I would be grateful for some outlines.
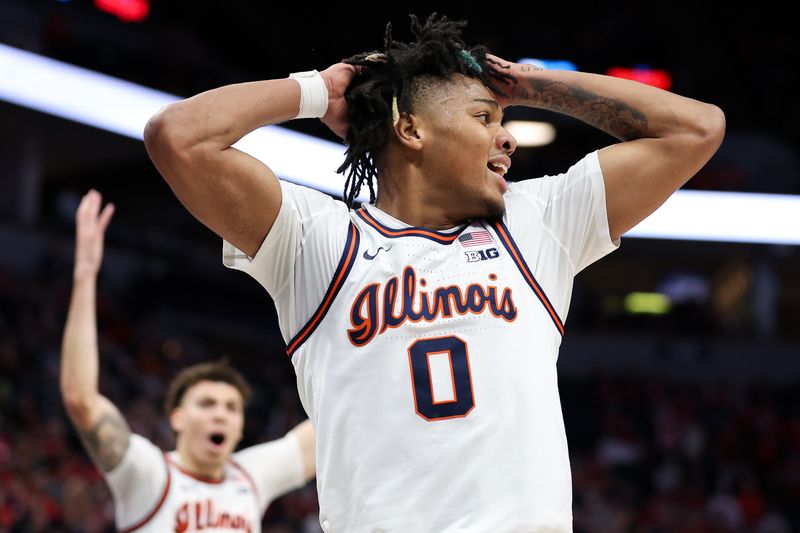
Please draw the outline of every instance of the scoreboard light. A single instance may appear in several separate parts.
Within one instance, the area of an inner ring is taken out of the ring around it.
[[[657,69],[652,69],[646,66],[637,66],[632,68],[622,67],[612,67],[607,70],[606,75],[636,81],[665,90],[670,90],[672,83],[672,77],[668,71]]]
[[[100,10],[114,15],[124,22],[143,22],[148,16],[150,7],[149,0],[95,0],[94,3],[96,8]]]

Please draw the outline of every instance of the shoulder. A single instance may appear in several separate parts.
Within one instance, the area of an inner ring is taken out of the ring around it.
[[[244,471],[254,483],[261,502],[264,507],[271,501],[277,497],[304,484],[302,454],[296,438],[290,434],[285,437],[246,448],[235,453],[231,459],[233,463]]]
[[[575,207],[586,199],[596,196],[603,185],[603,178],[597,150],[588,154],[572,165],[564,172],[510,183],[504,197],[506,205],[506,220],[513,217],[518,213],[526,218],[537,212],[542,216],[547,211],[559,207]]]
[[[566,188],[585,178],[596,176],[603,178],[597,150],[586,155],[568,168],[565,172],[512,182],[505,194],[506,200],[515,200],[525,197],[545,202],[555,192]]]
[[[162,450],[146,438],[133,432],[130,436],[128,448],[120,461],[113,469],[105,473],[106,478],[111,482],[120,481],[124,478],[132,476],[138,476],[142,472],[164,472],[168,467],[166,463],[166,459]]]
[[[282,202],[281,211],[285,207],[292,208],[302,214],[318,216],[326,214],[332,214],[348,216],[349,209],[344,202],[320,191],[304,186],[281,180],[280,184],[282,192]]]
[[[159,458],[161,465],[165,461],[164,456],[165,452],[147,438],[141,435],[132,432],[130,435],[128,448],[121,464],[126,461],[144,464],[150,461],[154,458]],[[117,465],[114,470],[110,471],[109,474],[113,473],[121,465]]]

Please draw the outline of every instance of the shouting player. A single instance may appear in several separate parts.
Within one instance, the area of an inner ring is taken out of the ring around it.
[[[101,195],[91,190],[82,200],[76,214],[77,227],[72,295],[62,345],[61,388],[66,409],[91,458],[104,475],[114,497],[116,525],[120,531],[182,532],[201,531],[260,531],[261,518],[271,500],[308,482],[315,474],[314,431],[308,420],[303,422],[281,439],[233,452],[242,437],[245,405],[251,391],[243,376],[225,362],[199,364],[185,369],[171,382],[165,404],[170,423],[177,435],[175,451],[163,452],[143,436],[132,434],[120,411],[98,391],[99,362],[95,307],[96,280],[102,262],[104,234],[115,208],[110,204],[100,211]]]
[[[412,16],[413,43],[395,42],[388,27],[383,50],[358,54],[321,72],[299,72],[287,78],[220,87],[166,107],[150,120],[144,135],[151,159],[184,205],[225,241],[224,262],[253,276],[272,295],[305,408],[316,430],[321,527],[330,532],[571,531],[571,484],[568,451],[557,386],[556,363],[575,274],[618,247],[620,236],[650,214],[709,160],[724,138],[724,115],[717,107],[632,81],[579,72],[543,70],[506,61],[462,42],[462,24],[432,15],[423,25]],[[232,147],[245,134],[263,125],[316,116],[350,145],[341,169],[348,177],[344,203],[312,190],[278,180],[268,166]],[[505,179],[517,142],[502,125],[503,109],[517,104],[565,113],[612,134],[622,141],[586,155],[562,174],[508,184]],[[372,200],[358,210],[348,208],[366,184]]]

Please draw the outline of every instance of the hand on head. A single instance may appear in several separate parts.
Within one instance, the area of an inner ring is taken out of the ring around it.
[[[488,73],[493,83],[505,94],[494,93],[502,109],[514,104],[514,100],[516,92],[518,64],[512,63],[492,54],[487,53],[486,56],[489,69]]]
[[[82,275],[96,275],[102,262],[104,239],[105,232],[114,212],[114,205],[109,203],[101,211],[102,197],[100,193],[91,189],[82,199],[76,212],[76,236],[75,253],[74,276],[78,277]]]
[[[320,73],[329,88],[328,109],[326,113],[321,119],[338,137],[345,139],[349,123],[347,103],[345,99],[345,92],[356,73],[359,72],[362,67],[351,65],[344,63],[338,63],[331,66]]]
[[[345,93],[354,76],[366,67],[337,62],[320,73],[329,89],[328,109],[325,115],[320,119],[339,137],[345,139],[349,124],[348,107],[345,98]],[[489,69],[489,74],[496,86],[503,91],[504,95],[495,93],[497,99],[502,108],[513,105],[516,93],[517,77],[520,72],[520,65],[512,63],[492,54],[487,54]],[[382,62],[383,54],[377,52],[366,58],[376,62]]]

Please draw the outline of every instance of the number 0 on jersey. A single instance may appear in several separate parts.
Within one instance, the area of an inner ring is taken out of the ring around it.
[[[429,421],[446,419],[466,416],[474,407],[474,401],[468,352],[466,342],[455,336],[447,336],[417,340],[408,349],[416,411],[422,417]]]

